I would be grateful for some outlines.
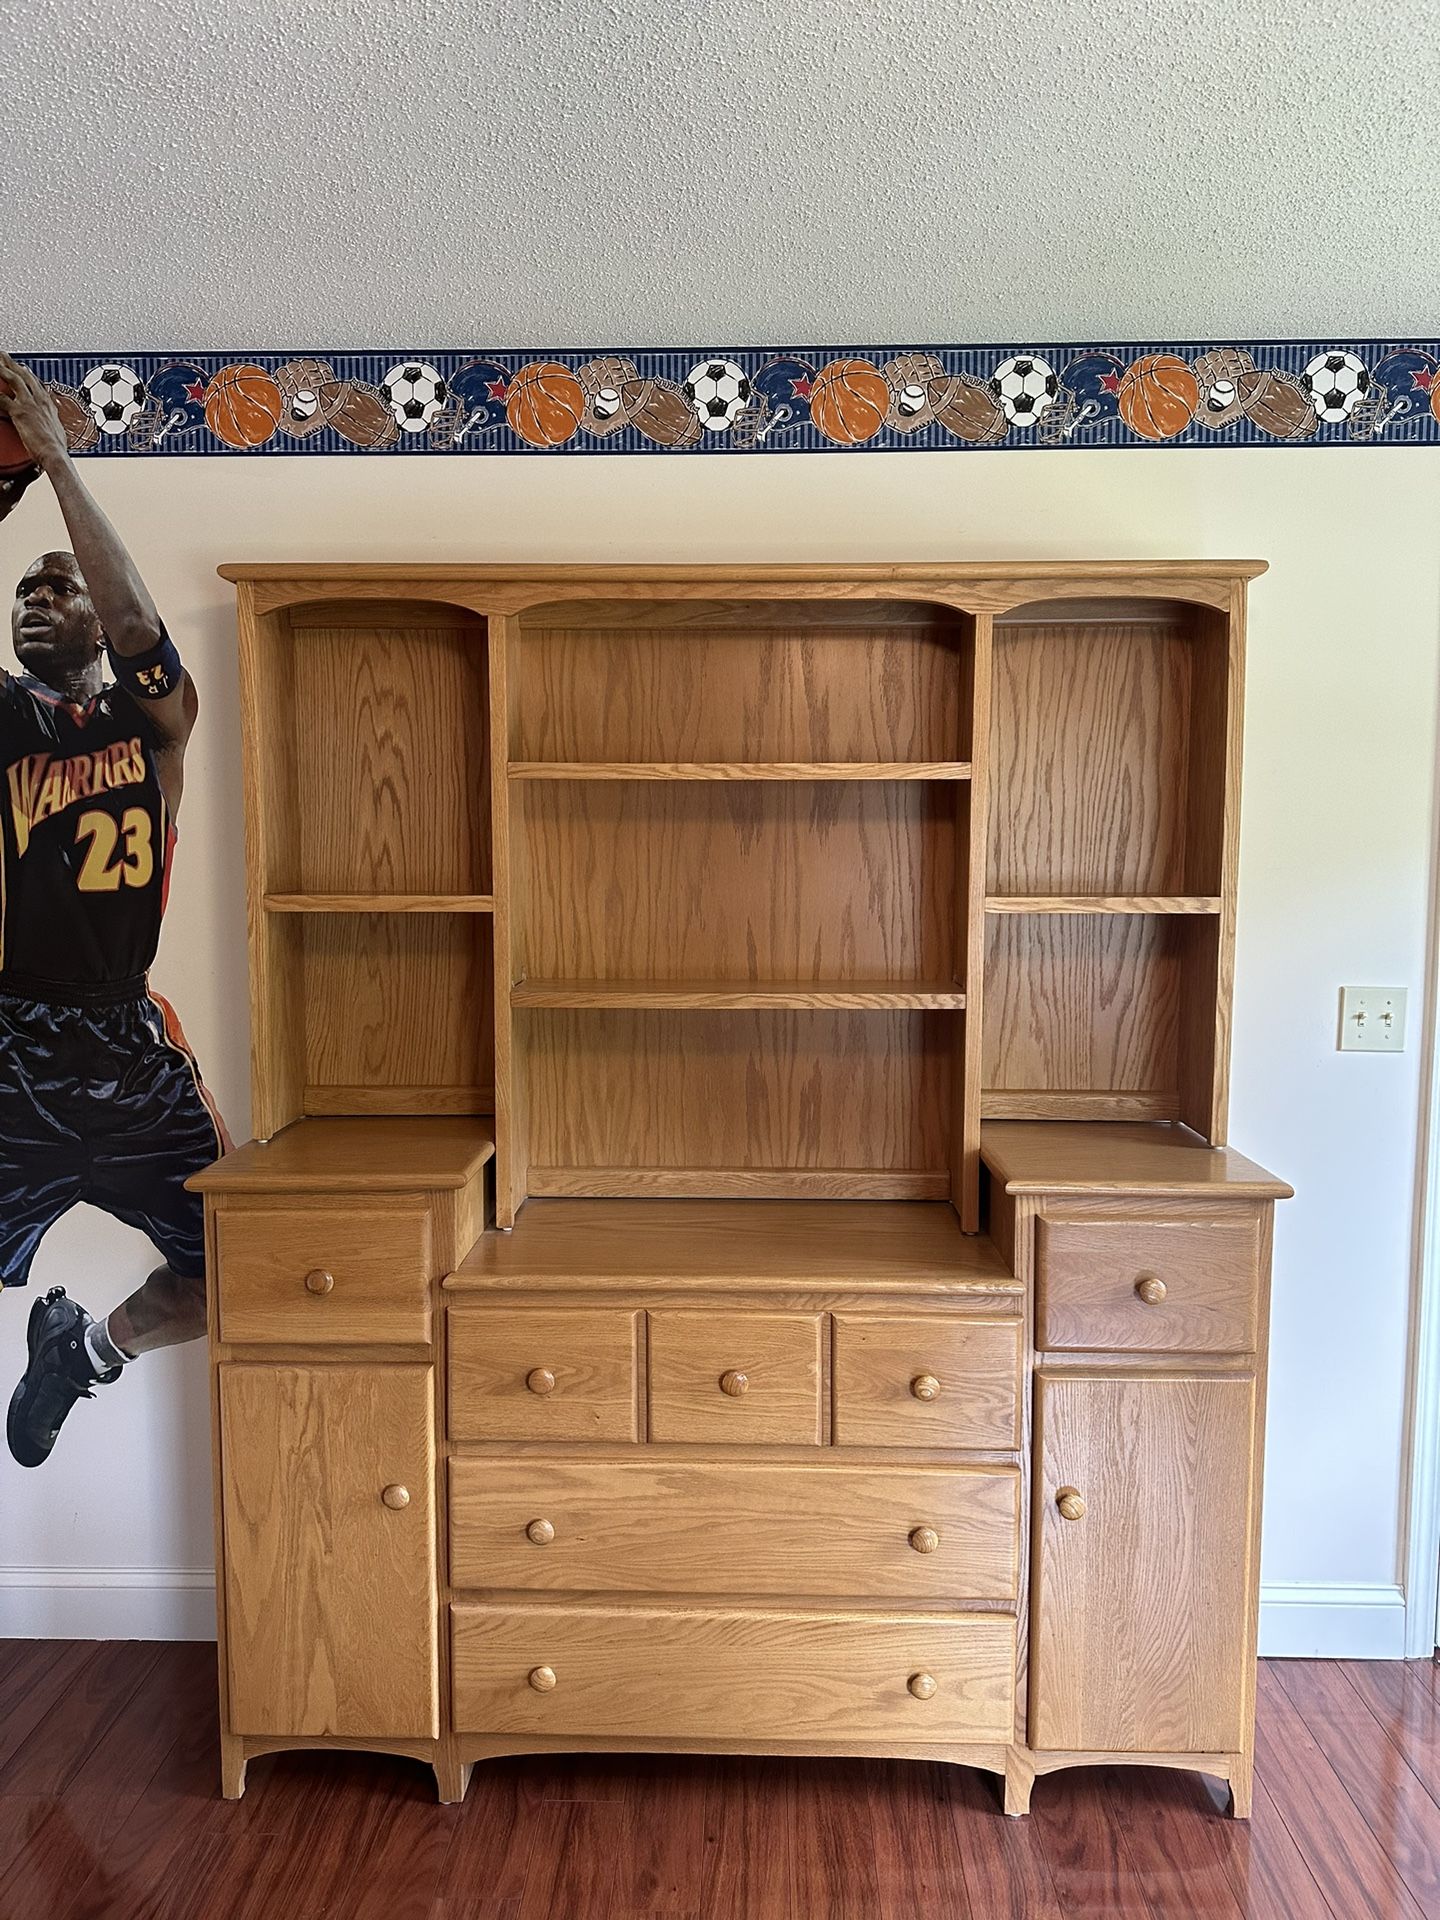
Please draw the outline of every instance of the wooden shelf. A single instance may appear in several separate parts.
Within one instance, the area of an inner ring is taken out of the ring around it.
[[[263,897],[266,911],[280,913],[413,914],[486,914],[494,911],[493,895],[486,894],[366,894],[268,893]]]
[[[965,995],[956,985],[939,982],[906,983],[822,981],[806,982],[675,982],[604,980],[525,980],[511,987],[511,1003],[518,1007],[563,1009],[776,1010],[959,1010],[965,1007]]]
[[[1116,914],[1192,916],[1218,915],[1221,903],[1217,896],[1106,895],[1037,895],[987,895],[985,909],[988,914]]]
[[[970,762],[704,762],[686,763],[642,762],[516,761],[509,765],[510,780],[559,781],[732,781],[736,782],[827,781],[965,781],[971,777]]]

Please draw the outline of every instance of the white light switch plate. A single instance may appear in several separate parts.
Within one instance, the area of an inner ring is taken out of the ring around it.
[[[1389,988],[1342,987],[1338,1050],[1398,1053],[1404,1049],[1406,1007],[1406,988]]]

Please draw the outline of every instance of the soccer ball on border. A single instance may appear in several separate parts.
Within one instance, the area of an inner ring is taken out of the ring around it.
[[[145,383],[134,369],[124,365],[112,363],[90,369],[82,378],[80,389],[86,406],[100,433],[113,436],[125,433],[143,410],[147,395]]]
[[[1357,356],[1345,350],[1335,349],[1315,356],[1307,364],[1301,376],[1301,384],[1320,420],[1331,423],[1345,422],[1354,414],[1370,391],[1371,379],[1364,362]]]
[[[991,377],[990,386],[1009,423],[1022,429],[1033,427],[1058,397],[1060,383],[1054,369],[1047,361],[1032,352],[1010,356],[999,363]]]
[[[737,417],[750,403],[752,391],[751,380],[736,363],[716,359],[699,363],[691,369],[682,386],[683,396],[707,432],[726,432]]]
[[[425,362],[398,363],[388,371],[380,384],[379,390],[402,432],[412,434],[424,432],[442,411],[448,398],[448,385],[436,368]]]

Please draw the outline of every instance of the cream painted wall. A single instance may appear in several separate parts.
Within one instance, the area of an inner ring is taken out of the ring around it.
[[[1294,1182],[1299,1198],[1279,1211],[1264,1562],[1266,1646],[1272,1651],[1399,1652],[1406,1342],[1410,1301],[1440,624],[1440,459],[1427,449],[1251,450],[777,457],[255,458],[89,462],[85,473],[127,537],[199,681],[205,705],[189,768],[172,905],[154,980],[177,1005],[234,1132],[246,1128],[247,1049],[236,684],[229,591],[213,572],[220,560],[778,560],[1261,555],[1272,571],[1253,588],[1241,872],[1232,1141]],[[92,1406],[79,1406],[48,1469],[27,1475],[0,1458],[0,1632],[208,1632],[209,1462],[202,1354],[192,1350],[147,1360]],[[138,1236],[78,1213],[41,1250],[36,1282],[64,1282],[94,1309],[109,1307],[147,1268]],[[1409,986],[1414,1023],[1402,1058],[1336,1053],[1336,991],[1342,982]],[[58,539],[53,506],[31,499],[0,533],[11,569]],[[26,1298],[0,1300],[0,1368],[18,1372]]]

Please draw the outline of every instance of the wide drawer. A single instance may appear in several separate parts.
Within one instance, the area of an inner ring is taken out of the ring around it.
[[[1247,1352],[1255,1350],[1261,1262],[1261,1220],[1257,1210],[1248,1208],[1164,1217],[1056,1211],[1037,1222],[1037,1345],[1041,1350]]]
[[[1009,1615],[920,1614],[896,1615],[727,1608],[633,1608],[527,1603],[518,1607],[458,1604],[452,1608],[454,1721],[457,1732],[778,1741],[875,1740],[1001,1742],[1013,1737],[1015,1622]]]
[[[870,1467],[742,1462],[698,1465],[458,1458],[451,1461],[451,1576],[453,1586],[564,1591],[783,1596],[803,1593],[945,1604],[1014,1599],[1017,1589],[1020,1478],[1008,1467]]]
[[[624,1308],[516,1308],[507,1305],[485,1309],[451,1309],[448,1319],[450,1437],[461,1440],[635,1441],[638,1437],[637,1394],[637,1314]]]
[[[726,1444],[820,1444],[822,1314],[721,1309],[702,1312],[659,1310],[649,1315],[649,1381],[650,1439],[657,1441],[714,1441]]]
[[[1011,1450],[1019,1445],[1020,1321],[931,1314],[893,1315],[838,1313],[834,1322],[834,1442],[839,1445],[929,1447]]]
[[[220,1208],[217,1217],[219,1336],[229,1342],[384,1344],[428,1341],[430,1329],[430,1222],[427,1212],[353,1208]]]

